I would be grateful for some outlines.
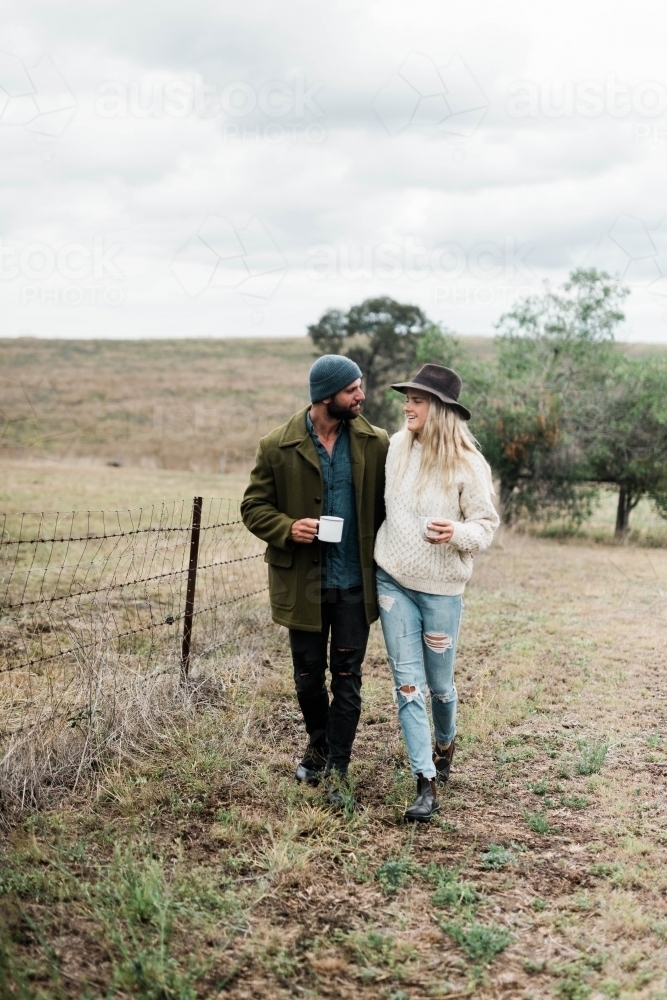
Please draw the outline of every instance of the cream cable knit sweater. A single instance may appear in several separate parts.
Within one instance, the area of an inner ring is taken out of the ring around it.
[[[481,456],[472,458],[472,469],[462,468],[446,491],[440,483],[429,484],[417,498],[415,487],[421,456],[421,444],[414,442],[405,476],[395,488],[391,483],[401,436],[409,432],[403,429],[392,437],[387,458],[386,517],[378,532],[375,548],[375,560],[380,567],[406,588],[432,594],[457,595],[463,592],[473,568],[473,553],[489,547],[500,519],[491,499],[491,489]],[[453,520],[455,524],[452,540],[449,544],[434,545],[422,538],[419,527],[419,516]]]

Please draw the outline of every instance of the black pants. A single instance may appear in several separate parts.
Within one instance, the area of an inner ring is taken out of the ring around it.
[[[328,769],[346,774],[361,710],[361,670],[370,631],[366,621],[362,587],[355,587],[350,589],[329,589],[322,592],[322,630],[318,633],[295,630],[289,630],[297,697],[311,742],[323,747],[328,745]],[[326,684],[327,650],[330,635],[331,639],[330,661],[332,698],[330,703]]]

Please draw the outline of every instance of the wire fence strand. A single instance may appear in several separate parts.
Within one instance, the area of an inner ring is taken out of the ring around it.
[[[6,735],[31,725],[29,708],[39,705],[41,711],[62,701],[63,692],[72,689],[82,658],[95,649],[112,650],[136,676],[154,677],[156,669],[178,672],[180,657],[181,626],[184,615],[192,518],[192,500],[176,500],[125,511],[82,511],[0,514],[0,729]],[[266,575],[262,561],[265,546],[246,530],[240,517],[238,501],[207,497],[202,507],[192,649],[193,662],[230,640],[230,605],[236,606],[233,618],[240,610],[265,607]]]

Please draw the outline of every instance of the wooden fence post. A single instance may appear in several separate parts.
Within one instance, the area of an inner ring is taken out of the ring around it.
[[[188,678],[192,628],[194,607],[199,544],[201,523],[202,497],[195,497],[193,501],[191,534],[186,596],[182,642],[181,683],[185,683]]]

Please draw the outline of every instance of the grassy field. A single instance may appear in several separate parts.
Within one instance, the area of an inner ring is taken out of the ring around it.
[[[405,828],[400,816],[413,791],[393,705],[390,678],[380,632],[375,626],[365,667],[364,704],[352,771],[358,808],[339,814],[328,811],[317,790],[302,790],[291,777],[305,740],[293,691],[285,630],[271,625],[224,647],[201,674],[188,698],[164,687],[156,701],[65,798],[36,814],[24,814],[9,826],[0,854],[0,996],[20,998],[172,998],[361,997],[388,1000],[472,997],[663,1000],[667,995],[667,853],[665,689],[667,550],[595,543],[587,538],[541,538],[504,531],[479,559],[468,591],[457,672],[461,703],[459,749],[439,820],[426,829]],[[14,509],[80,506],[122,506],[197,492],[238,494],[244,478],[187,472],[60,465],[53,467],[13,461],[3,466],[3,505]],[[95,720],[82,720],[68,734],[84,748]]]
[[[180,470],[155,470],[136,468],[117,468],[93,465],[86,463],[72,464],[65,461],[56,463],[0,459],[0,511],[76,510],[127,509],[179,498],[190,498],[196,495],[240,499],[247,482],[247,473],[202,473]]]
[[[0,338],[0,507],[26,510],[98,507],[134,506],[197,493],[237,497],[243,489],[259,438],[307,402],[307,371],[315,356],[309,337],[285,339],[239,339],[116,341],[74,341]],[[661,546],[667,539],[665,524],[645,505],[633,513],[634,540]],[[613,499],[608,496],[584,531],[588,537],[607,539],[614,520]],[[491,359],[496,348],[491,337],[460,337],[461,347],[477,358]],[[664,351],[664,345],[620,344],[619,348],[636,357]]]
[[[239,339],[116,341],[68,341],[27,338],[0,339],[0,457],[72,462],[81,459],[90,464],[181,470],[203,473],[248,469],[259,436],[280,423],[307,401],[307,371],[315,355],[309,337],[286,339]],[[461,337],[461,346],[478,358],[491,359],[495,349],[491,337]],[[662,345],[618,345],[634,356],[665,350]]]
[[[211,472],[246,466],[253,456],[258,437],[280,423],[307,401],[307,372],[313,358],[311,341],[296,338],[285,340],[62,341],[22,339],[0,341],[0,412],[4,420],[1,445],[6,457],[32,457],[68,462],[80,458],[125,466]]]
[[[0,458],[0,511],[27,511],[106,510],[135,508],[167,500],[192,497],[196,495],[241,499],[247,480],[247,467],[224,473],[113,467],[65,460],[58,462]],[[616,491],[603,491],[593,517],[578,529],[556,523],[543,528],[531,527],[545,537],[568,537],[614,544],[615,509],[617,500]],[[642,501],[631,515],[630,542],[650,547],[667,547],[667,523],[649,502]]]

